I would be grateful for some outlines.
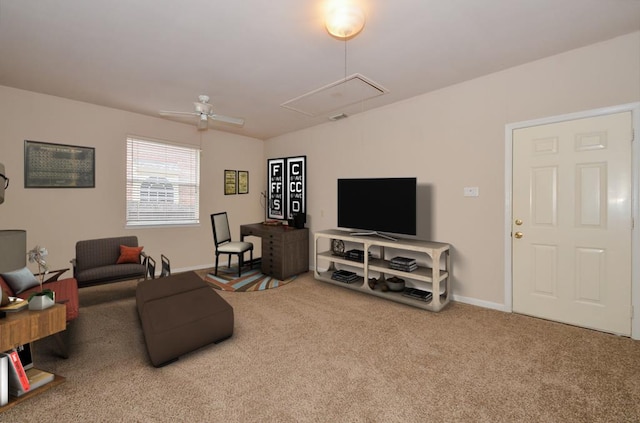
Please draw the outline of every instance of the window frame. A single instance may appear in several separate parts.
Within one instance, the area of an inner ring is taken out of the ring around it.
[[[200,222],[200,149],[194,146],[133,135],[127,135],[126,140],[125,167],[125,228],[134,228],[198,226]]]

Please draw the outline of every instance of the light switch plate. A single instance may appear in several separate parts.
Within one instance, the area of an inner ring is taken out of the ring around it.
[[[477,187],[464,187],[464,196],[467,197],[478,197],[479,195],[479,188]]]

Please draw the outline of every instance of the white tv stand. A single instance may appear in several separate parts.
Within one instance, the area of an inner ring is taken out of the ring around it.
[[[315,271],[315,279],[329,283],[431,311],[440,311],[451,300],[451,289],[449,276],[450,266],[450,244],[407,239],[400,239],[393,241],[377,236],[355,236],[346,231],[336,230],[325,230],[314,233]],[[384,291],[377,287],[372,289],[368,282],[371,277],[383,282],[389,276],[395,276],[405,280],[405,286],[433,292],[431,301],[424,301],[405,296],[402,292]],[[364,262],[353,261],[335,254],[331,250],[331,243],[333,239],[344,241],[345,250],[356,249],[364,251]],[[389,268],[390,261],[395,255],[416,258],[419,267],[416,271],[408,272]],[[333,272],[339,269],[349,270],[358,274],[358,279],[351,283],[339,282],[331,278]]]
[[[370,231],[366,232],[350,232],[350,235],[355,236],[370,236],[374,235],[387,239],[391,241],[398,241],[398,239],[380,232],[376,231]]]

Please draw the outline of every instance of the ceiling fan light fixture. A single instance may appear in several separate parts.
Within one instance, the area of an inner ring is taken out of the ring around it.
[[[365,18],[364,11],[357,5],[351,2],[335,2],[329,8],[325,21],[326,28],[330,35],[341,40],[346,40],[354,37],[362,31],[365,23]]]

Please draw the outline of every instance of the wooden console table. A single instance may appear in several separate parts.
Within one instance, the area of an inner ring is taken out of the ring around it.
[[[242,241],[246,235],[259,237],[263,240],[261,245],[262,253],[262,273],[269,275],[279,280],[283,280],[294,275],[308,271],[309,267],[309,234],[307,228],[298,229],[283,225],[279,225],[273,226],[260,223],[241,225],[240,229]]]
[[[64,331],[66,328],[66,306],[61,304],[57,304],[47,309],[40,311],[34,311],[24,310],[17,312],[7,313],[6,318],[0,319],[0,351],[7,351],[32,342],[45,337]],[[56,375],[53,381],[24,395],[17,398],[11,396],[8,404],[0,408],[0,413],[29,398],[39,394],[64,381],[63,377]]]

